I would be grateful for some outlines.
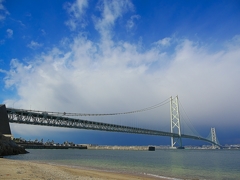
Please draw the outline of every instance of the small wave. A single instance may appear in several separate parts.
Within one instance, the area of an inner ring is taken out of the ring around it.
[[[172,180],[181,180],[183,179],[175,178],[168,177],[156,175],[154,174],[144,173],[144,175],[150,176],[154,177],[167,179]]]

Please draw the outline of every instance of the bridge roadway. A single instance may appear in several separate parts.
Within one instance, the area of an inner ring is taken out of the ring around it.
[[[50,126],[81,129],[96,130],[104,131],[121,132],[126,133],[143,134],[147,135],[166,136],[170,137],[179,138],[179,134],[175,133],[161,131],[145,129],[143,128],[139,128],[127,126],[118,125],[106,123],[92,121],[80,119],[71,118],[63,116],[57,116],[49,114],[45,112],[40,113],[38,112],[31,111],[20,109],[10,108],[6,108],[8,116],[9,122],[11,123],[28,124],[33,125]],[[216,145],[220,147],[220,145],[215,143],[208,139],[196,136],[181,134],[181,138],[186,138],[205,141]]]

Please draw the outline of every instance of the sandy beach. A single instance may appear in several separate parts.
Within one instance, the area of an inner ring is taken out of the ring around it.
[[[63,180],[67,179],[70,180],[74,179],[75,180],[107,180],[105,179],[112,180],[138,180],[169,179],[167,178],[159,178],[148,176],[142,176],[127,174],[112,172],[108,172],[104,171],[96,170],[81,169],[80,167],[73,167],[65,166],[40,163],[24,161],[12,160],[0,158],[0,179],[3,180],[7,179],[12,180],[16,179],[19,180],[40,180],[44,179],[49,180],[53,180],[58,179]]]

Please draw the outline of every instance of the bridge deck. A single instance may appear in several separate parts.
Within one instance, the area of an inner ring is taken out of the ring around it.
[[[149,135],[166,136],[177,138],[180,138],[180,135],[176,133],[166,132],[162,131],[152,130],[141,128],[132,127],[106,123],[91,121],[80,119],[71,118],[63,116],[56,116],[48,114],[44,112],[40,113],[24,110],[11,108],[7,108],[7,111],[9,122],[12,123],[29,124],[33,125],[50,126],[60,127],[71,128],[83,129],[96,130],[105,131],[122,132],[126,133],[143,134]],[[182,134],[181,137],[182,138],[186,138],[205,141],[216,145],[221,146],[207,139],[200,137],[189,135]]]

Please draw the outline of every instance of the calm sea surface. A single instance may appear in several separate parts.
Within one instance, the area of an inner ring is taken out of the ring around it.
[[[29,154],[5,157],[8,158],[18,160],[37,161],[58,164],[83,167],[87,168],[98,169],[128,173],[132,173],[143,174],[143,173],[161,176],[183,179],[185,178],[190,179],[211,179],[222,180],[220,179],[233,180],[240,179],[240,150],[166,150],[157,150],[153,152],[147,151],[134,151],[112,150],[79,150],[75,149],[49,150],[29,150]]]

